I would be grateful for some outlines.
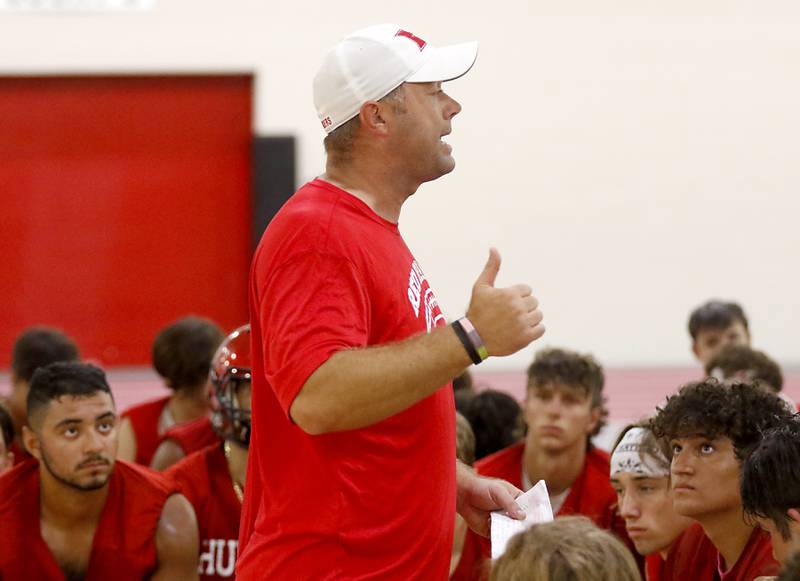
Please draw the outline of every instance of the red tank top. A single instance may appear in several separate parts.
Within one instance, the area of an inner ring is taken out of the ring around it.
[[[153,456],[161,440],[158,428],[160,416],[171,397],[167,396],[163,398],[134,406],[128,409],[121,416],[130,420],[136,438],[137,448],[135,462],[141,465],[149,467]]]
[[[26,460],[33,458],[24,448],[19,445],[16,440],[10,444],[9,449],[14,455],[14,465],[20,464]]]
[[[162,441],[170,439],[175,442],[183,451],[186,456],[210,446],[220,443],[221,439],[214,430],[209,417],[206,416],[201,418],[173,426],[165,432]]]
[[[112,579],[119,581],[139,581],[150,576],[158,565],[155,539],[156,530],[166,499],[177,491],[177,487],[162,476],[148,469],[117,460],[109,485],[108,496],[95,533],[85,581],[98,581]],[[0,520],[5,531],[13,531],[13,534],[4,534],[0,549],[0,579],[61,580],[65,577],[40,533],[39,466],[35,460],[30,460],[17,466],[0,479]]]
[[[241,504],[234,491],[232,481],[221,444],[217,443],[185,458],[168,470],[165,475],[172,478],[192,505],[198,521],[200,545],[199,570],[201,580],[215,580],[230,579],[235,576],[235,564],[237,553]]]

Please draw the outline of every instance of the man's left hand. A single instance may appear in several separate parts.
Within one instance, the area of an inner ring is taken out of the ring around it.
[[[514,499],[523,492],[508,482],[503,480],[478,476],[474,471],[464,464],[457,462],[457,499],[456,510],[464,519],[472,530],[483,536],[489,536],[490,512],[499,510],[504,511],[511,517],[520,520],[524,520],[526,515],[519,507]]]

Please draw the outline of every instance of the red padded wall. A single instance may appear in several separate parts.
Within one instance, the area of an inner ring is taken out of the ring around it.
[[[247,320],[247,275],[250,256],[252,79],[248,76],[202,76],[138,77],[0,78],[0,273],[0,367],[8,367],[13,338],[28,325],[45,324],[60,327],[76,339],[84,355],[108,365],[149,364],[151,339],[161,326],[188,312],[210,317],[228,330]]]

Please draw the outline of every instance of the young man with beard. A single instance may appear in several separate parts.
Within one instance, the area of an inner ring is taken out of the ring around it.
[[[626,530],[638,553],[645,557],[645,571],[647,581],[665,581],[663,574],[665,562],[675,558],[674,551],[677,539],[693,521],[687,517],[679,515],[673,510],[670,483],[670,463],[652,432],[642,425],[633,425],[623,431],[612,453],[610,480],[617,495],[620,515],[625,521]]]
[[[603,396],[604,375],[601,366],[590,356],[563,349],[549,349],[538,352],[528,371],[527,397],[522,407],[528,433],[524,440],[476,462],[476,470],[482,475],[505,480],[526,491],[541,479],[546,482],[554,515],[561,516],[577,514],[590,517],[599,527],[612,530],[628,544],[624,523],[616,513],[616,495],[609,481],[609,454],[591,446],[590,438],[600,430],[607,414]],[[490,542],[468,532],[461,561],[452,579],[478,579],[485,576],[485,561],[491,553]]]
[[[676,548],[676,558],[665,565],[666,579],[716,579],[724,581],[749,581],[757,577],[777,574],[778,564],[773,558],[769,534],[745,519],[739,485],[742,458],[746,449],[759,441],[762,432],[791,415],[782,400],[755,385],[744,383],[723,384],[712,378],[701,382],[687,384],[660,409],[650,425],[655,435],[668,441],[671,447],[671,477],[674,511],[697,521],[681,537]]]
[[[165,474],[176,482],[193,507],[198,520],[200,545],[198,571],[202,581],[220,580],[234,577],[238,543],[240,517],[250,438],[251,369],[250,346],[250,325],[244,325],[233,332],[225,339],[212,359],[211,368],[211,379],[218,408],[219,430],[225,439],[188,456],[170,468]]]
[[[177,493],[174,485],[147,469],[116,460],[118,415],[105,376],[99,368],[79,363],[55,363],[34,372],[27,400],[27,424],[23,429],[24,444],[34,457],[20,464],[0,478],[0,520],[6,533],[0,546],[0,579],[128,580],[151,579],[157,581],[196,579],[197,529],[194,513],[186,499]]]

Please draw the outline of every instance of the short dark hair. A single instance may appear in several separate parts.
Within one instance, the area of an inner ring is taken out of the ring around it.
[[[76,361],[79,357],[79,351],[74,341],[60,330],[53,328],[41,326],[35,326],[27,329],[17,337],[13,346],[12,357],[12,369],[16,378],[29,383],[36,369],[58,361]]]
[[[782,420],[779,425],[765,432],[761,440],[745,452],[745,457],[742,464],[740,488],[743,508],[747,516],[765,518],[773,521],[785,540],[790,538],[789,519],[787,512],[790,508],[800,509],[800,423],[796,416]]]
[[[64,396],[81,397],[89,397],[99,392],[108,393],[113,402],[113,395],[107,382],[105,374],[102,370],[90,364],[75,362],[56,362],[40,368],[34,373],[27,398],[27,416],[29,425],[34,416],[51,402]]]
[[[718,300],[710,300],[698,307],[691,313],[688,324],[688,329],[692,339],[696,340],[700,331],[712,329],[714,330],[725,329],[737,321],[741,322],[745,329],[749,331],[749,327],[747,318],[741,306],[737,303]]]
[[[221,329],[210,320],[195,316],[188,316],[175,321],[160,331],[153,342],[152,355],[154,368],[165,380],[167,386],[174,390],[200,385],[208,379],[212,359],[215,352],[225,337]]]
[[[590,355],[559,348],[548,348],[538,352],[527,371],[528,383],[528,389],[544,386],[551,383],[560,383],[580,390],[591,399],[591,408],[601,408],[601,418],[591,435],[596,435],[606,423],[608,412],[603,392],[604,382],[604,373],[601,365]]]
[[[524,436],[524,426],[522,420],[522,411],[518,402],[508,394],[495,390],[490,389],[481,392],[468,400],[462,413],[467,419],[473,430],[475,437],[475,459],[478,460],[488,455],[498,451],[516,442]]]
[[[783,376],[779,365],[762,351],[758,351],[744,345],[728,345],[709,361],[705,368],[706,374],[710,376],[718,369],[722,372],[724,380],[730,378],[743,371],[748,372],[747,381],[763,381],[773,391],[781,391],[783,384]]]
[[[13,423],[10,414],[4,406],[0,403],[0,433],[2,436],[6,450],[11,446],[15,435]]]
[[[785,403],[773,393],[766,391],[751,383],[743,382],[721,383],[713,377],[702,381],[685,384],[676,395],[668,397],[665,406],[657,408],[657,413],[650,423],[650,427],[656,436],[670,440],[675,438],[701,436],[709,438],[726,437],[732,441],[737,459],[742,460],[746,450],[760,439],[762,431],[774,426],[792,415]]]

